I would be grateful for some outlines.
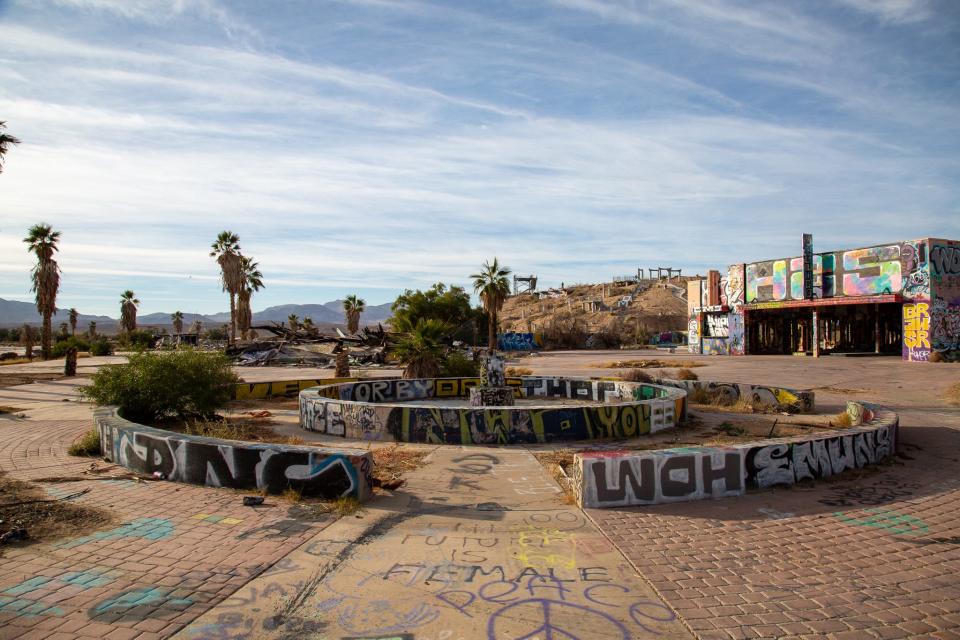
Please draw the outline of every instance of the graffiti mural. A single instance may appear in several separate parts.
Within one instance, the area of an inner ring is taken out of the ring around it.
[[[323,385],[337,384],[347,382],[352,382],[358,380],[357,378],[334,378],[320,379],[312,378],[310,379],[303,379],[253,383],[238,383],[235,388],[234,399],[240,400],[251,399],[261,399],[275,397],[296,397],[299,392],[307,388]]]
[[[910,299],[923,298],[929,294],[929,272],[926,259],[927,242],[922,240],[872,247],[812,255],[812,298],[821,298],[901,294]],[[746,303],[768,302],[805,299],[804,272],[804,257],[795,257],[746,264],[745,273]]]
[[[333,498],[349,496],[365,499],[370,494],[369,477],[372,466],[372,453],[360,450],[335,450],[312,447],[252,443],[182,435],[133,423],[116,416],[112,409],[99,409],[94,416],[100,434],[102,453],[111,461],[137,473],[150,474],[159,471],[172,481],[211,486],[241,489],[260,489],[276,494],[292,487],[305,495]]]
[[[542,341],[539,335],[528,333],[506,332],[498,336],[498,349],[502,351],[530,351],[538,349],[542,347]]]
[[[333,399],[325,387],[303,391],[300,398],[301,428],[355,439],[458,444],[517,444],[634,437],[673,427],[685,417],[685,394],[657,385],[618,381],[527,376],[522,378],[506,378],[506,386],[514,388],[515,397],[534,399],[570,398],[592,403],[579,406],[535,406],[490,408],[433,406],[421,404],[388,404],[436,398],[465,397],[480,381],[475,378],[363,381],[334,386],[341,400]]]
[[[915,303],[905,303],[902,310],[903,316],[903,358],[910,361],[927,361],[931,352],[930,331],[930,321],[929,304],[922,302]]]
[[[897,421],[896,415],[874,406],[858,409],[875,419],[864,427],[846,430],[833,435],[806,439],[786,438],[763,443],[730,446],[683,448],[648,452],[626,451],[580,453],[576,455],[573,475],[574,491],[581,507],[597,508],[667,503],[742,495],[747,488],[766,488],[778,485],[790,485],[806,479],[819,479],[880,462],[895,452]]]

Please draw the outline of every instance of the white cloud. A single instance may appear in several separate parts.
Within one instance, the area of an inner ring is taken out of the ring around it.
[[[913,23],[927,21],[932,15],[928,0],[833,0],[844,6],[878,19],[883,22],[896,23]]]

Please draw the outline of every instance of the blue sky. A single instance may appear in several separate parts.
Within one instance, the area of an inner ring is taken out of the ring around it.
[[[31,224],[45,220],[63,232],[60,260],[64,273],[59,306],[116,316],[120,291],[134,288],[146,313],[157,311],[216,312],[227,307],[208,248],[218,231],[231,228],[265,272],[267,288],[253,299],[255,310],[274,304],[322,302],[356,292],[373,304],[392,300],[399,291],[441,281],[465,284],[479,263],[495,255],[517,272],[539,274],[542,285],[599,281],[646,266],[675,266],[691,273],[740,261],[799,254],[801,233],[811,231],[818,251],[925,236],[960,237],[960,4],[951,0],[822,0],[818,2],[734,2],[730,0],[565,0],[444,3],[368,0],[282,2],[194,0],[0,0],[0,118],[23,143],[10,152],[0,182],[0,298],[31,300],[27,273],[31,263],[21,239]]]

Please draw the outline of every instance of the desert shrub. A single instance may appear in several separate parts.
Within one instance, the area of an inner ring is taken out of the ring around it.
[[[181,350],[175,352],[159,354],[145,353],[132,354],[126,364],[101,368],[94,376],[92,384],[81,391],[85,396],[102,405],[118,405],[121,415],[130,420],[151,422],[167,416],[210,416],[232,399],[234,386],[239,380],[232,370],[230,362],[223,354]]]
[[[936,363],[941,362],[945,362],[945,358],[941,353],[937,352],[931,352],[928,357],[928,362],[932,362]]]
[[[552,319],[543,326],[541,333],[544,344],[547,348],[566,348],[571,349],[584,347],[589,334],[584,319],[569,311],[555,314]]]
[[[72,336],[66,339],[58,340],[53,347],[52,352],[52,357],[57,358],[64,357],[69,348],[74,347],[79,351],[85,352],[90,350],[90,344],[85,340],[76,336]]]
[[[644,382],[648,383],[653,382],[653,377],[641,369],[630,369],[622,374],[621,378],[626,381],[635,382]]]
[[[106,337],[101,336],[93,340],[90,344],[89,352],[93,356],[105,356],[112,355],[113,351],[113,347]]]
[[[152,348],[154,343],[154,335],[150,332],[146,330],[133,330],[135,331],[121,333],[118,342],[119,346],[126,349],[142,350]]]
[[[532,368],[524,367],[518,367],[513,366],[509,367],[506,367],[504,373],[506,377],[515,377],[528,376],[533,374]]]
[[[85,433],[68,448],[68,454],[74,456],[99,456],[101,453],[101,448],[100,435],[98,429],[91,429]]]
[[[687,398],[689,403],[700,404],[714,404],[719,402],[722,396],[702,388],[695,388],[688,391]]]
[[[676,374],[676,378],[680,380],[698,380],[698,376],[695,372],[688,368],[680,368]]]
[[[480,364],[459,351],[453,351],[446,356],[440,370],[440,377],[477,377],[479,373]]]

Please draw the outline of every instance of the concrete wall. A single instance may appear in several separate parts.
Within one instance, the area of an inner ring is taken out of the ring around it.
[[[112,406],[95,410],[94,418],[101,440],[101,451],[107,459],[136,473],[151,474],[160,470],[170,481],[240,489],[260,489],[275,494],[292,487],[306,495],[330,499],[349,496],[364,500],[370,496],[370,481],[373,465],[372,453],[357,449],[333,449],[275,444],[261,444],[184,435],[127,421],[118,415]]]
[[[930,239],[930,282],[931,293],[929,313],[929,331],[928,335],[930,352],[939,354],[942,358],[953,362],[960,361],[960,242],[938,239]]]
[[[308,389],[300,393],[300,425],[305,429],[353,439],[460,444],[517,444],[633,437],[673,427],[686,416],[685,392],[679,388],[619,381],[527,376],[507,379],[506,385],[514,387],[516,398],[575,398],[604,403],[579,406],[559,406],[555,405],[475,408],[445,407],[416,401],[445,398],[466,398],[470,388],[480,384],[479,378],[465,378],[365,381]]]
[[[657,504],[741,495],[748,488],[766,488],[777,485],[790,485],[802,480],[822,478],[882,461],[895,452],[898,423],[898,415],[882,407],[865,403],[848,403],[848,412],[856,426],[846,430],[729,446],[683,448],[655,451],[626,451],[581,453],[576,455],[573,470],[573,486],[579,506],[598,508]]]
[[[273,397],[296,397],[299,392],[304,389],[321,385],[334,384],[356,381],[360,378],[352,378],[298,379],[250,383],[239,383],[235,386],[234,399],[240,400],[257,399],[263,399]]]
[[[657,384],[676,387],[684,389],[688,392],[695,390],[703,390],[709,393],[720,395],[727,401],[731,403],[741,400],[753,403],[758,403],[777,410],[795,413],[813,413],[815,409],[815,396],[814,392],[764,385],[756,385],[741,383],[732,383],[690,380],[656,379]]]

